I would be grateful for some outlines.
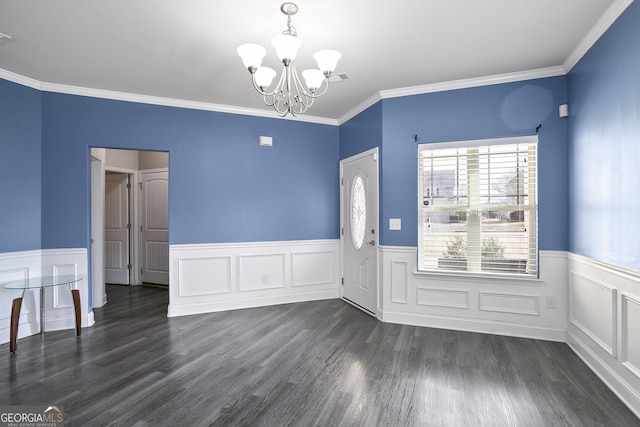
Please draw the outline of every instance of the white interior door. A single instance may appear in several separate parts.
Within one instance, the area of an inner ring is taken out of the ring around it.
[[[378,179],[377,148],[341,161],[342,179],[342,197],[341,204],[343,236],[342,241],[343,298],[372,313],[376,314],[377,302],[377,273],[378,211]]]
[[[141,192],[140,203],[141,225],[141,282],[168,285],[169,281],[168,209],[168,171],[141,172]]]
[[[129,179],[128,174],[118,173],[107,173],[105,180],[105,206],[104,223],[105,227],[104,240],[104,262],[105,282],[112,284],[129,284],[129,244],[130,234],[129,205]]]

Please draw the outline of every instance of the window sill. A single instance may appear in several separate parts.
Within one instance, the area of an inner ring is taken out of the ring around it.
[[[529,276],[514,274],[488,273],[479,273],[455,271],[427,270],[425,271],[414,271],[413,276],[419,279],[435,278],[460,279],[467,281],[487,281],[500,282],[506,284],[533,285],[539,285],[545,282],[537,276]]]

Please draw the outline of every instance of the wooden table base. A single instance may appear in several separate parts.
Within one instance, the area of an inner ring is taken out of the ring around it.
[[[12,307],[10,323],[10,352],[15,353],[17,346],[17,339],[18,323],[20,315],[21,308],[22,302],[22,297],[13,300]]]
[[[81,322],[80,299],[80,295],[79,290],[75,289],[72,289],[71,291],[73,299],[75,314],[76,332],[76,336],[80,336],[81,334]]]
[[[22,302],[23,297],[13,299],[10,323],[10,352],[15,353],[17,349],[17,335]],[[81,336],[81,307],[79,290],[73,289],[71,291],[74,305],[75,317],[75,321],[76,329],[75,327],[76,336]],[[44,333],[44,323],[41,327]],[[39,303],[44,304],[44,300]]]

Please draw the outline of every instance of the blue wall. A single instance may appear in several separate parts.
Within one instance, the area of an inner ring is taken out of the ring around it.
[[[570,115],[569,120],[571,167],[571,236],[570,251],[640,272],[640,228],[638,219],[640,211],[640,56],[637,51],[640,44],[640,2],[634,1],[573,69],[568,76],[568,91],[570,99]]]
[[[141,104],[43,92],[42,203],[42,248],[87,247],[89,236],[89,154],[90,146],[168,151],[170,161],[169,214],[170,244],[325,239],[339,238],[338,128],[333,126]],[[261,147],[258,143],[260,134],[273,136],[273,147]]]
[[[566,102],[566,77],[551,78],[389,99],[377,103],[339,127],[332,126],[140,104],[53,93],[41,93],[4,81],[1,90],[30,108],[23,113],[31,125],[25,128],[17,118],[2,128],[3,137],[22,129],[21,137],[31,144],[12,145],[4,158],[10,175],[3,179],[0,195],[33,202],[34,209],[22,209],[1,222],[0,232],[20,234],[21,244],[2,249],[88,247],[89,233],[89,150],[91,146],[169,151],[170,155],[170,244],[325,239],[338,238],[339,222],[338,160],[374,147],[380,147],[381,245],[417,246],[417,153],[413,135],[417,133],[420,143],[533,134],[540,123],[539,197],[540,249],[564,250],[568,249],[568,172],[567,121],[557,117],[557,105]],[[36,170],[35,180],[19,184],[25,186],[22,196],[13,196],[14,174],[26,167]],[[385,228],[389,218],[402,218],[403,230],[392,232]],[[258,136],[273,135],[274,147],[259,147]],[[42,134],[41,167],[39,153]]]
[[[8,252],[40,249],[41,245],[41,95],[40,91],[0,79],[0,252]]]
[[[418,134],[418,143],[493,138],[535,134],[536,125],[542,124],[539,134],[539,248],[543,250],[568,250],[568,170],[567,120],[558,117],[558,106],[566,102],[566,77],[557,77],[388,99],[383,100],[381,203],[382,244],[394,246],[417,246],[417,146],[412,135]],[[388,218],[402,218],[402,231],[388,231]]]
[[[382,102],[378,102],[357,115],[340,126],[339,136],[340,138],[340,161],[373,148],[382,148]]]

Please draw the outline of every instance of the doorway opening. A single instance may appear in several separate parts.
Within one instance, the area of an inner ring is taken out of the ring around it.
[[[134,285],[148,285],[167,289],[169,285],[168,204],[169,157],[167,152],[97,148],[91,148],[91,231],[92,299],[93,307],[102,307],[107,301],[105,284]]]

